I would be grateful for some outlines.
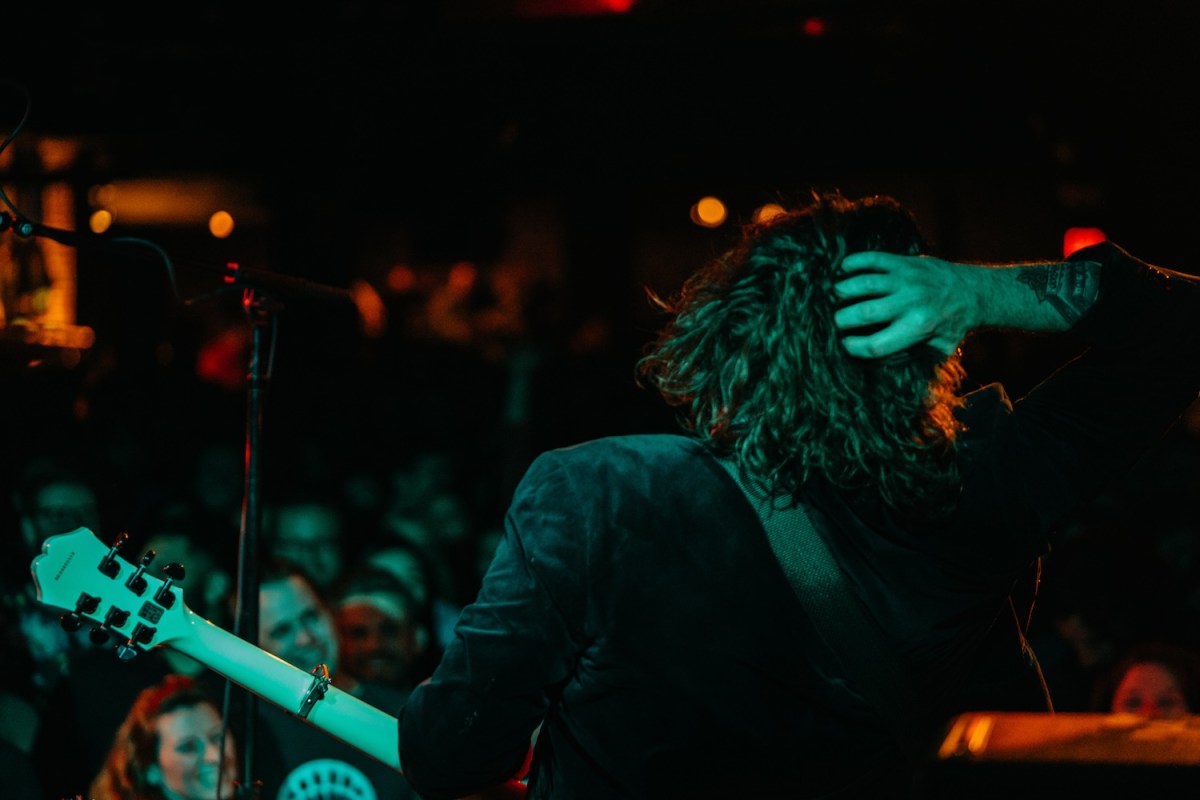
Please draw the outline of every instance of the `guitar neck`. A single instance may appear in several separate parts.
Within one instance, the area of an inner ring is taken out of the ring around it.
[[[190,634],[176,637],[164,645],[192,658],[250,692],[298,717],[313,682],[313,676],[208,621],[185,607],[186,627]],[[398,753],[398,719],[330,684],[322,698],[311,705],[305,721],[398,771],[402,770]]]

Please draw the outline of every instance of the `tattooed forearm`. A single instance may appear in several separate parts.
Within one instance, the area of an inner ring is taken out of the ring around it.
[[[1037,296],[1039,302],[1049,303],[1068,325],[1074,325],[1090,309],[1098,294],[1098,279],[1099,265],[1092,262],[1065,262],[1037,266],[1021,269],[1017,277],[1018,281],[1029,286]]]

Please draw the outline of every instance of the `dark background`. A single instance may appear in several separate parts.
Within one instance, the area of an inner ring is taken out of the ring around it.
[[[1200,12],[1183,3],[1011,3],[982,7],[946,2],[804,2],[641,0],[625,14],[582,13],[596,1],[459,3],[337,3],[309,13],[268,16],[229,2],[140,13],[26,3],[6,15],[6,71],[32,91],[31,129],[97,137],[105,152],[95,169],[114,176],[202,170],[248,178],[277,215],[316,204],[339,211],[333,231],[350,231],[362,215],[393,215],[396,222],[437,225],[436,200],[468,200],[484,207],[505,193],[536,188],[578,192],[581,185],[644,191],[699,185],[769,191],[901,173],[936,182],[957,174],[985,195],[992,182],[1022,176],[1052,191],[1068,181],[1099,184],[1105,201],[1091,212],[1172,254],[1186,235],[1174,228],[1189,200],[1195,167],[1194,52]],[[815,17],[825,24],[824,36],[805,36],[804,22]]]
[[[711,2],[640,0],[624,13],[604,13],[600,2],[460,2],[348,2],[272,14],[245,4],[103,8],[28,4],[5,11],[4,72],[32,100],[22,136],[76,136],[86,147],[69,177],[81,191],[103,181],[163,176],[219,176],[248,187],[263,216],[225,241],[167,226],[121,231],[159,243],[195,296],[221,287],[211,270],[229,260],[334,287],[377,276],[389,258],[443,267],[463,258],[485,265],[501,256],[512,236],[506,210],[528,201],[552,209],[563,246],[563,280],[535,344],[560,356],[546,359],[534,449],[593,435],[670,425],[669,416],[630,380],[633,359],[656,325],[642,289],[671,292],[686,273],[729,242],[753,208],[769,200],[803,200],[810,188],[839,188],[850,194],[892,193],[915,210],[944,255],[965,259],[1037,259],[1060,255],[1068,226],[1094,226],[1148,261],[1190,272],[1197,211],[1194,82],[1200,11],[1181,3]],[[237,296],[182,306],[165,290],[159,264],[132,268],[112,255],[81,252],[79,322],[97,329],[97,346],[74,368],[29,370],[24,353],[5,361],[11,439],[22,440],[30,430],[119,425],[144,430],[162,448],[187,447],[195,436],[243,436],[244,393],[194,386],[184,369],[164,371],[155,354],[168,341],[183,366],[218,318],[237,320]],[[414,345],[401,335],[366,343],[346,312],[309,298],[286,297],[266,420],[278,445],[321,431],[337,442],[365,440],[363,451],[449,442],[468,453],[494,430],[504,391],[504,363],[483,353]],[[1007,336],[978,338],[967,353],[975,381],[1003,378],[1017,396],[1063,356],[1067,344]],[[599,316],[609,325],[607,345],[588,359],[568,359],[571,321]],[[690,224],[686,207],[708,192],[727,201],[732,222],[711,231]],[[21,92],[0,86],[0,130],[12,131],[25,108]]]
[[[97,154],[88,168],[105,177],[207,172],[238,177],[253,184],[281,241],[353,237],[362,226],[384,223],[418,230],[429,252],[488,247],[487,219],[500,200],[519,192],[646,194],[709,188],[732,193],[795,192],[813,184],[899,188],[897,175],[932,188],[936,220],[952,248],[971,238],[960,226],[993,226],[1000,235],[1041,224],[1028,210],[1051,199],[1059,224],[1097,223],[1151,258],[1182,260],[1195,214],[1195,42],[1200,12],[1183,3],[1012,3],[983,7],[947,2],[805,2],[642,0],[624,14],[585,13],[588,0],[468,2],[441,3],[337,3],[312,12],[272,16],[230,2],[140,12],[27,4],[7,12],[6,71],[33,94],[30,130],[92,137]],[[275,269],[338,278],[338,265],[306,265],[303,246],[276,251]],[[1004,218],[960,222],[952,216],[965,202],[1008,193],[997,204]],[[821,19],[825,34],[805,36],[804,22]],[[17,121],[12,95],[5,103],[5,127]],[[465,223],[458,213],[465,202],[477,212]]]

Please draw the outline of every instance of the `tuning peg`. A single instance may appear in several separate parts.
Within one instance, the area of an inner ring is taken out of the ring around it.
[[[124,625],[128,619],[130,615],[129,611],[118,608],[114,606],[110,608],[105,616],[104,627],[118,628]]]
[[[118,658],[123,661],[130,661],[140,653],[140,647],[150,643],[156,631],[155,628],[138,623],[129,639],[125,642],[117,646],[116,651]]]
[[[143,576],[144,571],[149,564],[156,556],[156,552],[151,548],[143,557],[140,564],[135,571],[126,582],[126,586],[135,594],[139,596],[143,594],[147,586],[147,582]]]
[[[90,595],[82,591],[76,603],[74,611],[60,616],[60,623],[63,629],[68,632],[78,631],[82,627],[83,616],[93,614],[99,606],[100,597]]]
[[[128,533],[121,532],[111,546],[107,554],[102,560],[99,565],[99,570],[104,574],[111,578],[115,578],[119,573],[120,567],[117,561],[117,557],[119,550],[125,543],[128,539]]]
[[[170,591],[170,587],[177,581],[183,580],[186,573],[184,565],[178,562],[172,562],[163,566],[162,571],[167,575],[167,579],[153,597],[157,603],[165,608],[171,608],[176,598],[175,592]]]
[[[90,595],[85,592],[81,592],[80,596],[77,600],[75,607],[75,613],[85,615],[94,613],[98,608],[101,598],[97,596]]]
[[[113,606],[108,609],[102,624],[93,627],[89,635],[92,641],[97,644],[103,644],[108,640],[108,630],[120,628],[125,625],[130,615],[129,611]]]

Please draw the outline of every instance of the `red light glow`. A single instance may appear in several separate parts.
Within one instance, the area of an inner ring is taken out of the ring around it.
[[[818,17],[811,17],[804,20],[802,24],[802,31],[805,36],[812,37],[819,37],[824,35],[827,31],[827,26],[825,21]]]
[[[1074,227],[1066,230],[1063,240],[1063,253],[1066,258],[1073,253],[1086,247],[1105,241],[1108,237],[1101,229],[1089,227]]]
[[[396,293],[403,293],[412,290],[416,284],[416,276],[412,268],[403,264],[397,264],[390,268],[386,277],[386,283],[389,290]]]
[[[632,10],[636,0],[515,0],[515,11],[519,17],[577,16],[601,14],[615,14],[626,13]]]

